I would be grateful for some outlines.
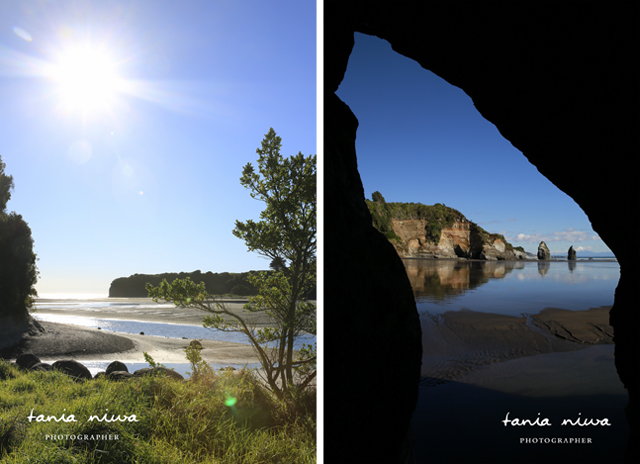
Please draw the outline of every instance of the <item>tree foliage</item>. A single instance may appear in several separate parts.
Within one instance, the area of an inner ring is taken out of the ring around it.
[[[229,310],[206,291],[204,283],[197,284],[189,279],[177,280],[170,284],[165,280],[157,287],[148,286],[149,294],[156,300],[161,299],[175,302],[177,306],[198,308],[210,314],[203,319],[204,327],[240,331],[248,337],[261,362],[265,380],[272,391],[281,396],[291,392],[296,388],[308,385],[316,377],[316,363],[315,346],[304,346],[295,353],[294,342],[303,333],[316,334],[316,309],[314,304],[305,300],[305,296],[315,287],[316,275],[316,155],[305,156],[301,153],[285,159],[280,153],[281,140],[271,128],[256,151],[258,155],[257,169],[249,162],[244,168],[239,182],[250,191],[251,197],[266,204],[258,220],[236,221],[233,234],[244,241],[248,249],[270,259],[272,271],[251,273],[246,279],[257,289],[257,295],[250,297],[244,309],[250,313],[262,312],[268,316],[270,322],[267,326],[258,328],[250,324],[250,319]]]
[[[5,166],[0,156],[0,315],[26,318],[29,310],[33,303],[33,297],[37,296],[35,288],[38,274],[36,263],[37,258],[33,250],[33,241],[30,228],[21,215],[6,211],[7,204],[11,197],[11,191],[14,187],[13,177],[5,174]]]

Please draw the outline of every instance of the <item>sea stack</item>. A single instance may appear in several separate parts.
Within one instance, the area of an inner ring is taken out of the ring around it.
[[[538,248],[537,256],[539,260],[549,260],[550,258],[550,252],[547,246],[543,240],[539,245]]]
[[[576,260],[577,258],[577,254],[574,248],[571,246],[568,251],[568,260]]]

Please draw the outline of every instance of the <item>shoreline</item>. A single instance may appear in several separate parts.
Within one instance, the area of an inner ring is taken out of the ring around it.
[[[192,339],[185,339],[117,333],[110,333],[95,329],[68,324],[48,322],[38,322],[45,331],[32,335],[26,334],[21,342],[11,347],[0,350],[0,357],[8,361],[14,361],[17,356],[23,353],[31,353],[42,359],[67,359],[101,361],[111,361],[116,359],[122,362],[144,362],[144,352],[148,353],[158,363],[187,363],[184,351]],[[203,347],[201,354],[204,360],[212,364],[251,364],[259,362],[250,345],[223,341],[199,339]]]
[[[579,257],[573,261],[566,258],[539,259],[535,257],[520,259],[503,259],[491,260],[474,258],[456,257],[413,256],[399,256],[403,260],[423,260],[444,261],[448,260],[457,261],[482,262],[614,262],[618,262],[617,258],[613,257]]]

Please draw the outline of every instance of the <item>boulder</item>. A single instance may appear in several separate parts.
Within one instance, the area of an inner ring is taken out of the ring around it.
[[[118,381],[127,380],[133,377],[133,374],[132,374],[127,371],[112,371],[106,374],[106,375],[110,381],[111,380]]]
[[[30,369],[36,364],[41,362],[39,358],[35,355],[30,353],[25,353],[18,356],[16,360],[16,364],[20,367],[24,369]]]
[[[571,246],[568,251],[568,260],[576,260],[577,258],[577,254],[574,248]]]
[[[152,373],[153,369],[154,368],[142,368],[138,370],[137,370],[132,374],[137,377],[145,375],[149,375]]]
[[[550,252],[545,242],[543,240],[539,245],[538,249],[537,256],[539,260],[549,260],[551,257]]]
[[[58,370],[76,379],[84,379],[88,380],[93,378],[89,370],[82,364],[77,361],[73,360],[61,360],[53,363],[53,369]]]
[[[39,362],[31,366],[30,370],[33,371],[49,371],[53,370],[52,366],[50,364],[46,363]]]
[[[154,375],[160,375],[167,376],[174,379],[179,380],[184,380],[184,377],[180,374],[174,371],[163,366],[158,366],[153,368],[146,368],[140,369],[134,372],[133,376]]]
[[[123,363],[119,361],[114,361],[108,365],[106,369],[106,373],[107,375],[111,373],[111,372],[120,371],[129,372],[127,366]]]
[[[202,350],[203,348],[201,342],[198,340],[192,340],[189,345],[190,347],[194,347],[199,350]]]

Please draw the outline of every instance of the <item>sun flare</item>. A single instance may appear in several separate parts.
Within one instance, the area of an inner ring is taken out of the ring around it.
[[[52,71],[52,77],[57,83],[57,90],[60,100],[61,109],[66,113],[80,111],[84,114],[91,113],[101,110],[109,110],[117,96],[122,90],[123,82],[116,73],[117,68],[116,63],[108,54],[101,50],[89,46],[72,48],[61,55]]]

